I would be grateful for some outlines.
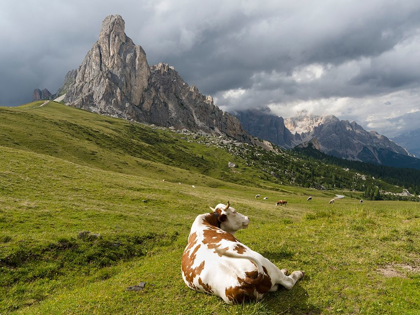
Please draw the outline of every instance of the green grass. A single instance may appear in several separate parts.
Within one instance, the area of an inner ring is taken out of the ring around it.
[[[258,179],[258,170],[242,167],[233,171],[227,168],[227,162],[236,158],[222,150],[183,141],[177,134],[85,112],[50,102],[44,108],[35,103],[14,109],[0,109],[0,276],[0,314],[295,314],[420,314],[420,210],[417,202],[367,201],[361,204],[344,192],[347,197],[327,204],[337,191],[319,191],[275,184]],[[228,200],[240,212],[251,217],[250,228],[236,233],[239,239],[271,260],[281,268],[305,271],[305,278],[290,291],[284,290],[269,294],[261,302],[229,306],[216,297],[194,292],[186,287],[181,277],[180,262],[191,225],[196,215],[209,211],[208,207]],[[128,291],[127,287],[135,285],[142,281],[147,282],[144,291]],[[397,273],[397,277],[386,277],[381,269],[393,268]],[[275,207],[276,199],[287,199],[288,207]],[[256,192],[269,200],[255,199]],[[311,202],[305,201],[308,195],[314,196]]]

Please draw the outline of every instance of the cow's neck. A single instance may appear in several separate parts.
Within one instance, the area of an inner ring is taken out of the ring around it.
[[[204,219],[204,224],[206,224],[220,228],[221,227],[218,218],[220,215],[221,214],[216,211],[211,213],[210,213],[205,216]]]
[[[233,231],[225,228],[221,226],[220,228],[225,231],[233,235],[236,233],[236,230]],[[223,222],[220,224],[223,225]]]

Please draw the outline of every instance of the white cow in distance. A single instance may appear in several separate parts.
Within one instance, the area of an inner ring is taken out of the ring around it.
[[[249,224],[249,218],[237,212],[228,204],[218,204],[211,213],[202,214],[197,216],[192,226],[187,245],[184,251],[182,259],[182,277],[187,286],[194,290],[211,294],[221,297],[225,302],[229,304],[261,299],[266,292],[276,291],[280,285],[291,290],[296,283],[305,274],[301,271],[294,271],[289,277],[285,269],[281,270],[267,259],[236,239],[234,235],[237,230],[247,228]]]

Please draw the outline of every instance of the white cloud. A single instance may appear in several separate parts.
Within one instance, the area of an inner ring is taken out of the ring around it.
[[[234,99],[238,99],[243,95],[245,94],[246,90],[242,89],[232,89],[234,90],[229,90],[223,93],[223,97],[225,98]]]
[[[292,74],[292,77],[295,81],[300,83],[309,82],[319,79],[323,75],[324,71],[324,67],[321,65],[316,64],[312,64],[304,67],[296,67]]]

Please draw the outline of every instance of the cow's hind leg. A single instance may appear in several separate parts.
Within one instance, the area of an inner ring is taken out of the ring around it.
[[[288,276],[282,272],[280,271],[283,274],[278,277],[278,281],[276,283],[280,284],[289,290],[293,288],[297,281],[304,277],[304,273],[301,271],[293,271],[290,276]]]
[[[305,274],[301,271],[296,271],[292,272],[289,276],[288,273],[287,269],[283,269],[281,270],[266,258],[263,258],[264,262],[263,264],[267,269],[272,281],[274,284],[270,291],[276,291],[278,288],[278,284],[282,285],[283,286],[287,289],[291,290],[296,283],[296,282],[301,279],[304,275]]]

